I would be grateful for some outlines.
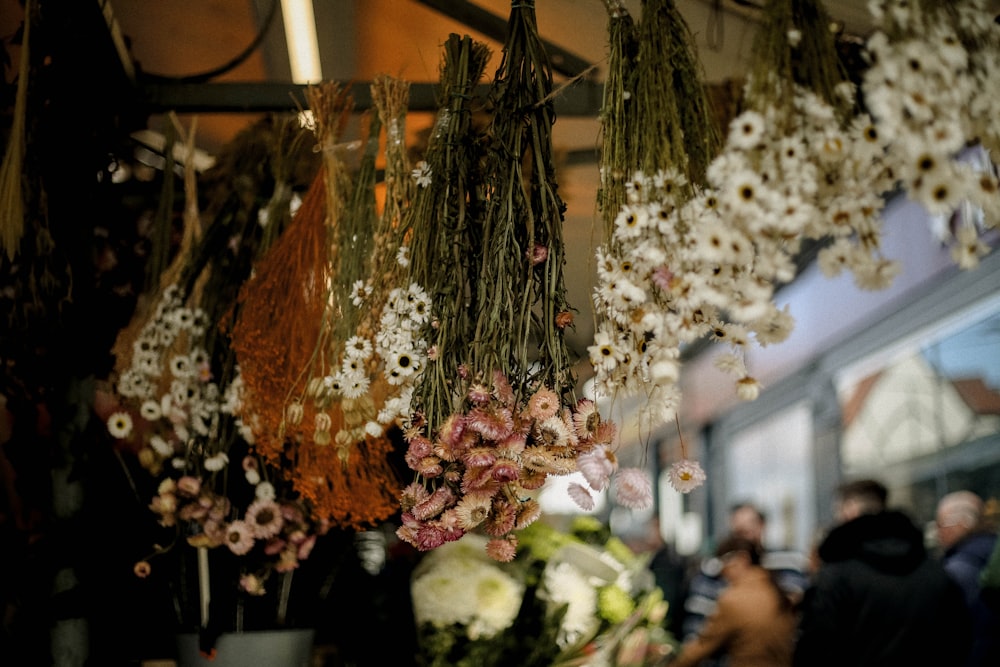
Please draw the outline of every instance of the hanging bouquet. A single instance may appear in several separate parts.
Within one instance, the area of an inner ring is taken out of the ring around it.
[[[981,257],[992,251],[985,234],[997,227],[1000,216],[1000,187],[993,158],[1000,147],[1000,127],[995,114],[1000,61],[1000,28],[982,0],[964,0],[947,3],[921,1],[902,4],[878,2],[868,4],[877,29],[864,46],[871,65],[864,73],[862,90],[878,131],[884,138],[889,159],[907,196],[925,207],[940,222],[938,232],[942,242],[952,245],[952,258],[963,270],[977,267]]]
[[[483,537],[473,535],[427,554],[412,573],[411,590],[419,646],[418,663],[423,667],[498,665],[552,666],[563,665],[649,666],[666,664],[678,644],[663,627],[667,609],[661,590],[654,585],[645,556],[635,554],[617,538],[609,538],[595,518],[576,518],[569,532],[561,532],[541,521],[521,532],[522,550],[511,563],[499,563],[483,555]]]
[[[453,34],[446,44],[442,78],[442,105],[423,163],[415,174],[419,186],[409,213],[413,233],[410,280],[428,293],[433,311],[420,336],[428,342],[427,365],[414,391],[412,410],[404,433],[408,446],[406,458],[415,480],[402,491],[400,538],[421,550],[435,549],[481,527],[490,537],[485,547],[491,557],[504,563],[516,557],[517,534],[540,516],[534,495],[549,476],[583,472],[588,483],[571,485],[571,496],[583,507],[593,507],[593,492],[603,491],[614,477],[620,503],[631,508],[652,504],[651,481],[638,469],[617,469],[615,425],[602,419],[593,400],[577,399],[565,333],[574,321],[564,282],[563,204],[557,193],[551,137],[553,120],[551,68],[538,35],[533,6],[513,2],[503,57],[486,100],[480,103],[472,94],[489,53],[482,45]],[[481,104],[485,122],[473,122]]]
[[[111,435],[133,444],[141,463],[158,483],[148,505],[163,534],[149,553],[138,555],[134,573],[141,577],[169,576],[181,627],[199,627],[206,652],[220,631],[309,625],[324,592],[324,581],[344,550],[353,548],[353,531],[375,526],[396,511],[400,482],[392,461],[392,418],[378,422],[375,406],[392,395],[390,384],[382,380],[382,391],[335,391],[334,383],[362,383],[384,371],[373,363],[371,343],[361,335],[381,308],[359,302],[352,316],[334,317],[328,307],[350,305],[349,288],[368,268],[350,259],[395,252],[393,234],[380,235],[374,217],[374,164],[380,126],[373,121],[371,141],[341,144],[289,118],[274,120],[282,130],[271,135],[257,126],[245,131],[202,182],[212,191],[205,211],[199,211],[193,169],[186,175],[184,237],[169,268],[150,270],[159,285],[118,340],[117,408],[107,421]],[[349,222],[370,229],[367,239],[343,231]],[[351,108],[345,101],[327,121],[345,120]],[[393,109],[405,108],[405,91],[395,89]],[[293,281],[277,300],[269,289],[285,287],[284,278]],[[365,254],[356,243],[379,249]]]
[[[191,160],[185,163],[182,232],[179,247],[154,243],[148,270],[152,287],[142,296],[131,323],[120,332],[115,350],[118,362],[107,425],[111,435],[129,446],[156,484],[148,505],[160,531],[155,544],[136,556],[135,574],[140,577],[166,577],[173,592],[179,627],[207,629],[208,649],[217,633],[229,629],[250,629],[301,622],[302,608],[290,594],[291,575],[302,567],[332,526],[309,499],[294,489],[279,462],[266,460],[255,448],[257,431],[252,416],[244,411],[244,381],[228,332],[231,328],[239,289],[257,260],[279,238],[298,209],[316,164],[308,147],[308,133],[291,120],[270,118],[243,132],[219,157],[215,167],[201,177],[203,210],[199,209],[198,179]],[[169,232],[174,223],[172,162],[167,165],[161,226]],[[194,126],[185,141],[193,150]]]

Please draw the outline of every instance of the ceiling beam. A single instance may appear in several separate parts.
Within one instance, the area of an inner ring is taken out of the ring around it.
[[[473,30],[502,44],[506,41],[508,24],[508,20],[465,0],[415,0],[420,4],[424,5],[441,13]],[[593,64],[579,56],[543,38],[541,41],[551,62],[553,71],[571,78],[584,75],[593,68]]]
[[[290,112],[308,108],[306,93],[307,86],[290,83],[262,83],[220,82],[204,83],[148,82],[139,84],[139,95],[144,106],[152,113],[171,111],[179,113],[221,113]],[[592,82],[579,81],[558,90],[554,99],[555,114],[568,117],[598,117],[602,105],[603,85]],[[436,112],[439,107],[437,97],[439,85],[430,83],[411,83],[408,110],[418,112]],[[356,111],[363,111],[373,107],[369,82],[357,82],[350,86]],[[490,88],[486,85],[480,85],[478,91],[484,100]]]

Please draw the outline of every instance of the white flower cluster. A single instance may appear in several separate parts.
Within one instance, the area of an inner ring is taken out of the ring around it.
[[[553,561],[547,565],[544,571],[542,585],[545,596],[551,608],[558,608],[562,605],[566,605],[566,611],[559,629],[556,640],[561,649],[574,644],[582,638],[592,636],[600,626],[600,618],[597,613],[598,595],[597,588],[583,571],[568,561]]]
[[[413,390],[427,359],[427,345],[418,333],[430,318],[430,298],[420,286],[412,284],[406,289],[396,288],[390,292],[382,311],[378,329],[372,338],[357,334],[346,340],[338,369],[325,376],[313,378],[308,384],[307,393],[322,411],[331,401],[340,401],[345,417],[343,427],[333,438],[340,447],[364,440],[365,436],[381,437],[389,425],[409,414]],[[317,412],[317,444],[327,444],[331,422],[329,413]],[[362,308],[371,290],[360,280],[354,287],[352,298],[354,305]],[[376,405],[371,390],[375,379],[384,380],[387,389],[380,405]],[[304,410],[300,403],[293,403],[289,408],[288,417],[293,424],[300,421]]]
[[[869,7],[879,29],[870,38],[866,46],[872,64],[863,77],[863,97],[888,145],[889,156],[909,197],[946,222],[942,226],[943,235],[955,238],[952,257],[961,268],[974,268],[990,248],[979,239],[983,230],[996,227],[1000,218],[1000,189],[994,167],[988,158],[978,165],[959,159],[969,145],[979,144],[988,155],[1000,149],[1000,119],[996,111],[1000,103],[1000,28],[982,0],[957,0],[948,3],[928,2],[869,2]],[[958,229],[948,229],[956,221]]]
[[[843,121],[831,104],[805,88],[795,87],[772,104],[745,111],[731,122],[724,149],[707,168],[707,188],[692,188],[678,172],[636,173],[626,187],[628,200],[616,220],[611,242],[598,250],[598,283],[594,300],[601,320],[590,353],[599,389],[607,395],[645,393],[648,399],[640,416],[650,428],[673,418],[679,402],[680,346],[704,337],[730,345],[730,352],[717,357],[717,366],[736,377],[736,394],[743,400],[755,400],[761,387],[746,368],[744,352],[752,342],[762,346],[784,341],[794,325],[790,314],[774,305],[774,287],[795,278],[797,255],[806,240],[833,239],[820,253],[819,264],[829,276],[849,268],[860,288],[884,289],[898,272],[898,264],[883,257],[880,250],[882,197],[895,183],[884,161],[885,147],[868,116]],[[845,82],[837,89],[847,103],[853,99],[854,87]],[[780,82],[769,82],[772,90],[781,90]]]
[[[208,354],[203,345],[208,318],[202,310],[186,306],[180,290],[174,285],[167,288],[133,345],[131,364],[120,376],[116,387],[119,395],[138,403],[140,416],[155,427],[147,443],[160,460],[173,459],[172,465],[184,469],[191,454],[196,453],[207,471],[220,471],[228,462],[225,451],[213,451],[211,444],[219,440],[220,418],[222,414],[233,414],[239,403],[240,378],[221,389],[213,377]],[[236,427],[252,443],[252,432],[241,420],[237,418]]]
[[[518,614],[525,588],[524,583],[514,577],[485,555],[485,538],[471,534],[461,540],[445,544],[429,553],[421,562],[411,581],[413,611],[417,624],[429,623],[439,628],[446,628],[455,624],[463,626],[468,637],[473,640],[490,638],[512,625]]]

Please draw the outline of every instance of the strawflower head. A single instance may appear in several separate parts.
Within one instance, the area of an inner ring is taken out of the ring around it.
[[[706,481],[706,476],[700,465],[697,461],[688,459],[683,459],[672,464],[668,472],[669,479],[671,486],[679,492],[684,493],[688,493],[702,485]]]

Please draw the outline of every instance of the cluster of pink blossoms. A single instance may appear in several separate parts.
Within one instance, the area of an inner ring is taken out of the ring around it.
[[[211,548],[224,546],[236,555],[248,557],[240,581],[241,587],[250,595],[263,595],[265,582],[271,572],[288,572],[297,568],[300,562],[309,556],[323,527],[317,530],[303,507],[296,503],[276,500],[268,482],[258,482],[256,497],[246,510],[242,519],[233,519],[233,508],[229,499],[204,486],[199,478],[186,474],[177,479],[167,478],[161,484],[150,506],[159,517],[160,524],[167,527],[183,524],[196,527],[195,532],[186,538],[190,546]],[[140,577],[149,571],[149,564],[143,560],[135,569]]]
[[[593,400],[581,399],[573,406],[564,406],[558,395],[549,388],[539,387],[524,401],[518,401],[507,377],[497,371],[490,386],[480,383],[473,384],[466,395],[467,410],[451,414],[430,438],[420,422],[407,430],[407,463],[417,478],[403,490],[401,498],[402,524],[396,535],[423,552],[456,540],[474,529],[482,529],[490,537],[485,550],[495,561],[508,562],[515,557],[518,541],[515,532],[533,523],[542,513],[533,493],[542,487],[549,475],[564,475],[581,471],[593,491],[603,491],[618,470],[612,444],[616,435],[616,425],[602,419]],[[635,508],[653,500],[649,483],[636,482],[632,472],[623,470],[627,484],[619,484],[619,501]],[[590,495],[580,484],[571,495],[585,510]],[[578,464],[580,460],[592,462],[581,470]]]

